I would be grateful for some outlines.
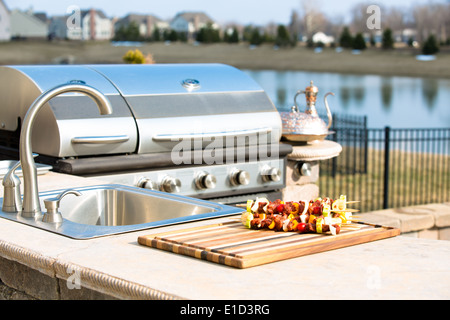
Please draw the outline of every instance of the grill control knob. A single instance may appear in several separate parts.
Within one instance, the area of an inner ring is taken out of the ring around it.
[[[161,191],[172,193],[181,191],[180,190],[181,184],[181,182],[179,179],[171,177],[165,177],[161,182]]]
[[[216,182],[217,182],[216,178],[213,174],[205,173],[207,172],[202,172],[200,173],[199,173],[195,180],[195,184],[198,189],[212,189],[216,187]]]
[[[230,175],[230,180],[231,184],[235,186],[242,185],[248,185],[250,181],[250,175],[247,171],[241,170],[235,169],[237,170],[232,171]]]
[[[276,182],[280,181],[281,177],[281,171],[279,168],[266,166],[262,169],[261,174],[263,181],[268,182]]]
[[[142,188],[153,190],[158,190],[158,186],[157,183],[149,179],[149,178],[144,177],[140,179],[137,184],[137,187]]]

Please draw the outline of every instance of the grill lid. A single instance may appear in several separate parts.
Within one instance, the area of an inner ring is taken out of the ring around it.
[[[33,127],[32,145],[33,151],[43,155],[59,157],[135,152],[138,137],[134,119],[125,101],[115,87],[101,75],[89,68],[82,66],[1,66],[0,71],[0,94],[3,98],[0,114],[1,125],[3,130],[14,131],[18,129],[28,109],[40,94],[58,85],[75,81],[87,84],[99,90],[110,100],[113,110],[112,115],[101,116],[96,105],[88,96],[76,93],[67,93],[54,98],[39,112]],[[114,142],[117,138],[121,142]]]
[[[223,146],[233,139],[244,139],[252,136],[247,144],[278,143],[281,136],[281,119],[275,107],[261,87],[245,73],[231,66],[220,64],[166,64],[161,65],[98,65],[90,67],[102,74],[112,82],[127,102],[134,115],[140,136],[138,148],[138,153],[166,152],[173,150],[177,142],[184,140],[201,140],[203,149],[213,142]]]
[[[113,113],[107,116],[100,116],[94,102],[82,94],[65,94],[51,100],[37,117],[33,132],[33,151],[47,156],[62,157],[113,154],[170,152],[182,141],[193,140],[192,148],[204,148],[213,143],[223,146],[231,141],[242,139],[246,145],[277,143],[281,136],[281,120],[276,108],[259,85],[243,72],[230,66],[219,64],[159,64],[153,65],[97,65],[75,66],[12,66],[0,67],[0,93],[4,100],[0,113],[3,130],[14,131],[18,128],[18,118],[23,119],[32,102],[43,92],[55,86],[74,80],[81,81],[103,92],[112,103]]]

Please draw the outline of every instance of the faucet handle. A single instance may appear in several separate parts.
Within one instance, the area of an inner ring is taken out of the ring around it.
[[[4,195],[3,200],[2,211],[11,213],[18,212],[22,211],[22,201],[21,197],[20,186],[21,182],[19,178],[15,173],[15,172],[21,164],[19,159],[10,169],[5,175],[3,179],[2,184],[4,188]]]
[[[19,185],[20,184],[20,180],[18,178],[15,174],[15,172],[21,165],[21,161],[19,160],[12,166],[6,174],[4,178],[2,183],[4,187],[11,186],[13,187],[16,186],[16,185],[17,180]]]
[[[58,211],[60,202],[62,198],[69,194],[73,194],[77,196],[83,195],[79,192],[75,190],[70,189],[63,192],[57,196],[53,198],[45,199],[44,202],[45,207],[47,210],[42,219],[43,222],[55,223],[59,223],[62,222],[62,216],[60,212]]]
[[[2,183],[4,187],[15,187],[19,185],[21,183],[19,178],[15,175],[15,171],[21,166],[21,162],[19,159],[8,171],[5,175],[3,179]],[[35,158],[40,155],[38,154],[34,153],[32,154],[33,158]]]

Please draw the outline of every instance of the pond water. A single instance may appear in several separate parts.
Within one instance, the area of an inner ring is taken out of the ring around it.
[[[279,111],[288,111],[294,103],[293,98],[298,90],[304,90],[312,79],[319,90],[319,94],[316,106],[318,112],[325,114],[324,95],[328,92],[332,92],[336,95],[327,97],[332,114],[367,115],[369,128],[381,128],[388,126],[395,128],[450,128],[450,79],[444,79],[366,75],[356,75],[295,71],[251,70],[243,70],[250,76],[264,89]],[[304,111],[305,105],[305,95],[299,95],[297,101],[300,111]]]

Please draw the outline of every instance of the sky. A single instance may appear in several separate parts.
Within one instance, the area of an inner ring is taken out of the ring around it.
[[[64,15],[70,6],[75,5],[84,10],[92,7],[103,10],[108,17],[122,17],[130,13],[139,13],[152,14],[162,19],[171,19],[179,12],[186,11],[202,11],[208,14],[211,18],[220,23],[234,22],[244,24],[264,25],[270,22],[285,24],[289,23],[292,10],[301,10],[303,0],[226,0],[222,1],[212,0],[145,0],[95,0],[3,0],[9,9],[20,9],[25,10],[31,8],[36,12],[45,12],[49,15]],[[322,12],[331,17],[340,16],[345,19],[353,6],[359,3],[375,4],[408,8],[415,4],[426,4],[430,2],[444,2],[448,0],[324,0],[310,0],[309,3],[320,8]]]

